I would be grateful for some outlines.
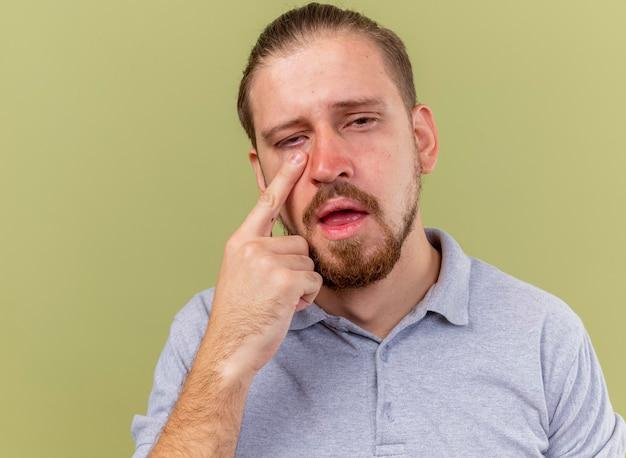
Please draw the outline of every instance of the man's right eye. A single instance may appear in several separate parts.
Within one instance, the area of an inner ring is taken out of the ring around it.
[[[277,144],[277,145],[279,148],[292,146],[296,143],[293,141],[304,137],[301,135],[298,136],[292,137],[282,141]]]

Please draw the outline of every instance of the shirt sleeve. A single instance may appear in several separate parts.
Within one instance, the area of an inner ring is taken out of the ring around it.
[[[212,300],[212,289],[198,294],[191,299],[175,317],[170,327],[169,334],[164,347],[158,359],[154,373],[152,390],[149,397],[146,415],[134,415],[131,426],[131,431],[135,444],[134,458],[146,458],[157,440],[178,398],[186,377],[191,367],[208,322],[208,314],[206,302]]]
[[[592,345],[588,332],[581,325],[578,348],[573,361],[566,374],[555,409],[549,424],[549,446],[546,457],[578,457],[623,458],[626,451],[626,425],[623,418],[613,411],[604,377],[599,362]]]

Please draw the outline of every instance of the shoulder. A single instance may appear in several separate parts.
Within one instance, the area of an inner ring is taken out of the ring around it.
[[[586,330],[580,317],[567,302],[550,292],[516,277],[478,258],[470,257],[472,264],[470,279],[470,320],[474,317],[478,323],[484,322],[490,326],[507,329],[510,334],[536,341],[545,352],[543,356],[549,358],[556,355],[549,354],[551,350],[559,350],[563,358],[572,358],[584,339]]]
[[[193,295],[183,307],[179,309],[174,318],[174,320],[185,326],[204,321],[204,325],[208,322],[215,289],[214,287],[210,287]]]
[[[169,343],[186,363],[190,363],[193,358],[204,335],[209,319],[215,288],[211,287],[194,294],[183,307],[181,307],[175,315],[170,328],[169,337]]]

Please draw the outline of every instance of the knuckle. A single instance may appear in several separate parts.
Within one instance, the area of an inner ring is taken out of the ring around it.
[[[320,286],[323,284],[323,279],[321,275],[317,272],[313,271],[309,272],[308,272],[310,280]]]
[[[268,189],[264,189],[266,190],[262,191],[259,197],[259,203],[264,206],[271,208],[274,208],[276,203],[276,198],[272,192]]]
[[[265,255],[267,256],[261,256],[257,261],[257,265],[260,271],[263,272],[267,272],[271,270],[275,265],[275,262],[273,257],[269,255]]]
[[[283,293],[289,290],[289,289],[293,283],[291,273],[287,270],[283,269],[275,272],[274,277],[274,282],[275,286],[280,293]]]
[[[245,243],[241,249],[241,255],[245,258],[253,258],[258,256],[259,254],[260,248],[258,242],[252,241],[248,241],[250,242]]]
[[[232,234],[227,240],[225,244],[225,252],[227,252],[231,253],[237,250],[240,244],[239,238],[236,234]]]
[[[302,258],[304,263],[305,263],[309,270],[313,270],[315,266],[313,261],[310,257],[306,256],[303,255]]]
[[[294,235],[294,241],[296,245],[298,252],[303,253],[307,253],[308,255],[308,250],[309,248],[308,243],[305,238],[299,235]]]

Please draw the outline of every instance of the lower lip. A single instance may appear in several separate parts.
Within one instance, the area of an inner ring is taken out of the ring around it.
[[[361,214],[358,219],[352,221],[346,224],[333,226],[320,222],[318,223],[323,232],[328,239],[333,240],[338,240],[350,237],[356,233],[365,221],[369,214]]]

